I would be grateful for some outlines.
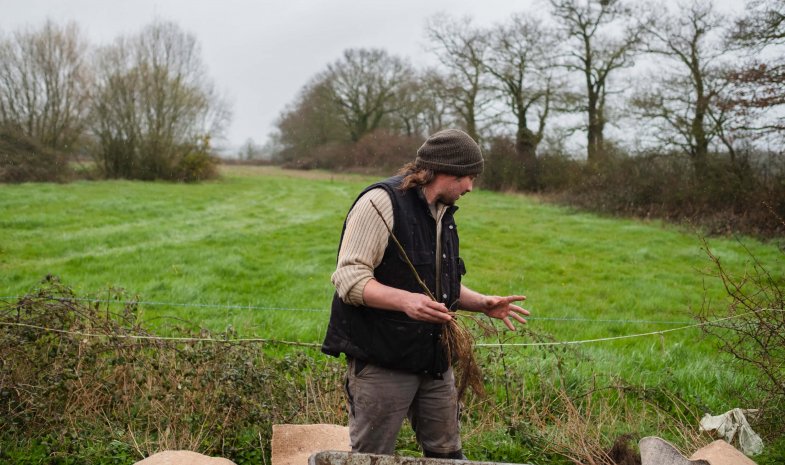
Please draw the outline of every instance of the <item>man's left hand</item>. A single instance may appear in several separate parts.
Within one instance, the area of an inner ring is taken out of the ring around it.
[[[522,324],[528,323],[522,315],[530,315],[529,311],[512,303],[518,301],[524,301],[527,296],[517,295],[503,297],[499,296],[486,296],[482,303],[483,307],[481,311],[490,317],[501,319],[508,328],[514,332],[515,328],[510,320],[510,316]]]

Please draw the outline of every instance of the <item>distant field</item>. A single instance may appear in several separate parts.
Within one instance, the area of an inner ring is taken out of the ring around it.
[[[373,178],[314,172],[290,172],[272,168],[226,167],[222,180],[195,185],[110,181],[0,186],[0,296],[11,298],[32,290],[47,273],[57,275],[81,295],[100,298],[107,287],[124,288],[129,296],[141,299],[144,318],[162,329],[181,318],[219,332],[231,325],[241,337],[262,337],[293,341],[320,342],[325,330],[332,291],[330,280],[343,218],[354,197]],[[720,283],[709,275],[713,271],[696,233],[659,223],[605,218],[547,204],[530,197],[477,191],[460,200],[457,219],[461,232],[462,254],[469,270],[464,283],[484,293],[525,293],[529,298],[526,307],[532,311],[530,329],[562,341],[612,337],[668,329],[692,323],[691,312],[707,301],[720,306],[724,299]],[[581,345],[585,362],[573,368],[582,372],[598,372],[642,383],[671,378],[683,394],[699,399],[716,411],[727,407],[728,391],[745,387],[746,377],[717,362],[714,341],[702,339],[698,328],[668,334]],[[780,277],[785,267],[776,246],[745,239],[711,238],[708,244],[728,268],[741,274],[750,261],[744,246]],[[509,347],[506,353],[517,358],[518,369],[548,362],[541,349]],[[531,342],[531,335],[502,333],[508,343]]]

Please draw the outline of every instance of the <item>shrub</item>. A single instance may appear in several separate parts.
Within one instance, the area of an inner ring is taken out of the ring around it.
[[[775,220],[770,211],[785,217],[785,173],[764,174],[743,163],[718,155],[709,160],[706,177],[696,178],[688,160],[677,154],[663,154],[651,153],[632,157],[621,154],[605,158],[602,163],[594,165],[583,164],[566,177],[571,180],[569,186],[559,194],[562,201],[589,210],[612,214],[662,218],[701,226],[710,234],[737,232],[749,233],[769,237],[785,233],[785,225]]]
[[[583,163],[572,159],[561,153],[542,153],[537,156],[536,171],[532,176],[525,176],[524,169],[516,153],[515,142],[511,137],[498,136],[490,139],[488,149],[485,154],[486,161],[485,170],[481,178],[482,186],[492,190],[506,191],[511,190],[530,192],[563,192],[578,182],[582,173]]]
[[[24,136],[16,131],[0,128],[0,182],[61,182],[68,179],[70,171],[66,156],[51,149],[44,148],[35,141]]]
[[[395,171],[406,163],[414,160],[417,150],[423,141],[421,137],[400,135],[384,129],[380,129],[367,134],[355,143],[332,141],[311,148],[303,149],[296,154],[289,150],[285,150],[279,154],[278,159],[282,161],[282,167],[293,169],[327,169],[387,175]]]
[[[229,118],[228,106],[216,92],[206,73],[196,38],[171,22],[153,22],[134,35],[118,38],[113,44],[102,47],[96,53],[96,78],[91,100],[91,131],[95,139],[93,155],[106,177],[149,180],[158,179],[179,179],[184,176],[189,180],[195,180],[206,174],[204,168],[209,165],[202,160],[185,160],[191,152],[191,144],[198,145],[217,134]]]
[[[405,164],[414,160],[418,149],[423,142],[421,137],[401,135],[387,130],[379,129],[365,135],[351,147],[349,164],[344,166],[358,169],[358,171],[387,174],[393,172]]]
[[[751,386],[749,391],[742,393],[744,405],[754,405],[760,408],[758,421],[769,439],[785,436],[785,425],[782,420],[785,415],[785,276],[772,275],[765,265],[750,254],[751,264],[742,276],[734,276],[725,269],[720,260],[711,250],[708,244],[704,244],[706,252],[715,266],[716,275],[723,283],[731,301],[727,307],[716,307],[707,302],[697,316],[706,324],[702,328],[708,334],[718,339],[720,351],[732,356],[739,364],[742,369],[752,369],[756,374],[757,383]],[[785,258],[784,249],[781,258]]]
[[[301,157],[294,160],[296,164],[294,167],[301,169],[345,169],[352,166],[351,157],[351,145],[341,142],[329,142],[315,147]]]
[[[208,153],[206,145],[202,146],[197,145],[189,150],[186,148],[184,156],[180,157],[175,168],[175,174],[174,179],[183,182],[197,182],[216,178],[218,174],[217,166],[218,162],[217,158]]]
[[[0,442],[32,448],[46,447],[48,455],[74,456],[80,464],[107,454],[133,453],[138,459],[163,449],[186,449],[232,458],[259,457],[259,441],[270,441],[272,423],[291,423],[315,410],[323,421],[339,421],[343,416],[339,376],[334,360],[319,357],[319,362],[302,353],[275,359],[266,359],[260,346],[231,342],[231,332],[213,336],[224,342],[206,342],[193,339],[212,336],[205,331],[195,333],[174,328],[172,335],[186,339],[158,339],[140,324],[135,304],[126,304],[119,313],[79,299],[54,277],[48,277],[38,291],[0,308],[0,353]],[[109,300],[124,298],[116,290]]]
[[[506,137],[501,136],[490,139],[488,149],[484,155],[486,160],[484,170],[480,178],[482,187],[492,190],[504,191],[509,190],[516,190],[520,188],[522,175],[521,169],[516,162],[515,148],[513,140]]]
[[[553,154],[546,153],[539,157],[540,174],[539,181],[543,192],[551,193],[556,192],[563,192],[579,182],[583,167],[581,162],[570,158],[566,155],[557,153]]]

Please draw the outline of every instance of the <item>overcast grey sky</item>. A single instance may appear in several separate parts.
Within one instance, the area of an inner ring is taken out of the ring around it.
[[[227,144],[240,145],[250,137],[260,144],[265,142],[276,118],[309,79],[339,57],[346,48],[383,48],[392,54],[410,59],[417,66],[434,60],[425,48],[425,19],[439,13],[448,13],[454,17],[471,16],[477,24],[485,26],[504,21],[513,13],[545,8],[542,0],[223,0],[0,0],[0,31],[7,33],[24,26],[39,27],[48,17],[59,23],[75,20],[92,44],[110,43],[118,35],[135,33],[154,20],[170,20],[198,38],[209,73],[217,88],[230,102],[233,115],[232,121],[226,132]],[[739,5],[743,0],[718,0],[717,5]]]

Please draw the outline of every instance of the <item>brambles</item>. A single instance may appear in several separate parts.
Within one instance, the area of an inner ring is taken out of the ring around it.
[[[705,251],[714,265],[716,274],[722,282],[731,301],[726,308],[718,308],[706,303],[698,317],[706,324],[702,327],[706,333],[718,339],[720,350],[733,356],[743,369],[752,369],[756,375],[756,382],[744,395],[746,404],[761,409],[759,421],[766,426],[762,431],[768,431],[770,436],[782,435],[785,431],[782,419],[785,414],[785,340],[785,277],[772,274],[748,249],[751,264],[743,274],[735,275],[724,267],[719,256],[704,242]],[[783,257],[785,250],[781,250]]]
[[[124,445],[122,450],[132,450],[137,459],[163,449],[186,449],[232,457],[248,456],[258,451],[260,435],[269,442],[272,424],[294,422],[316,411],[323,422],[341,422],[344,416],[339,378],[342,373],[333,362],[320,358],[318,363],[305,353],[267,360],[259,346],[231,342],[229,333],[212,336],[226,342],[202,342],[195,340],[139,339],[126,336],[155,337],[138,321],[136,304],[125,304],[120,312],[79,299],[55,277],[48,277],[39,290],[0,308],[0,379],[0,441],[7,443],[23,439],[31,445],[47,443],[48,453],[99,457],[110,452],[97,447],[76,451],[68,449],[72,438],[79,438],[79,444]],[[172,336],[203,338],[211,335],[174,329]],[[121,291],[111,291],[110,300],[126,300]]]
[[[34,140],[28,138],[21,133],[0,127],[0,182],[53,182],[66,180],[70,171],[64,155],[52,149],[42,147]]]

